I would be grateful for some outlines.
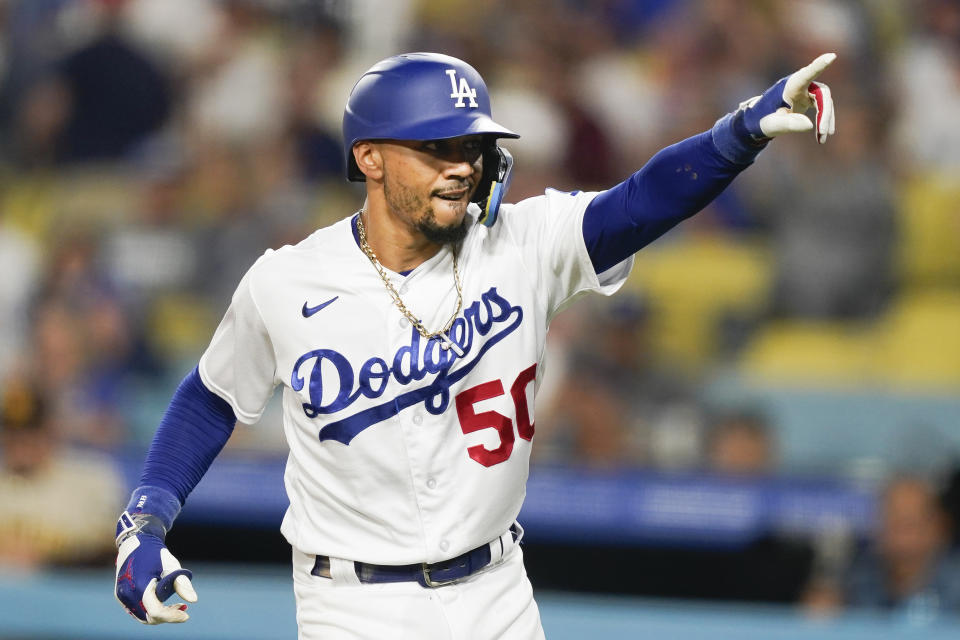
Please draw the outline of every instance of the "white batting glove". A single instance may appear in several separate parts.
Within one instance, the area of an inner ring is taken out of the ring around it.
[[[789,76],[780,80],[763,94],[741,103],[740,108],[744,113],[744,124],[748,132],[756,139],[771,138],[786,133],[814,130],[818,143],[823,144],[835,131],[835,116],[833,102],[829,86],[814,80],[836,59],[836,53],[828,53],[820,56],[808,65]],[[815,122],[811,121],[805,114],[811,107],[816,110]]]
[[[162,526],[150,516],[139,514],[132,516],[124,511],[118,523],[115,597],[131,615],[144,624],[179,623],[189,619],[185,604],[162,605],[175,592],[185,601],[195,603],[198,598],[191,582],[192,572],[182,568],[179,562],[165,546],[162,538],[165,532]]]

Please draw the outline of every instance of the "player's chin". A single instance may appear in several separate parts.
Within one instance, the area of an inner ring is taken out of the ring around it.
[[[452,207],[450,211],[438,211],[438,207],[432,207],[430,213],[418,223],[419,229],[427,239],[438,244],[458,243],[466,236],[469,224],[466,208],[467,203],[463,203],[462,212]]]
[[[467,214],[469,202],[469,194],[466,192],[463,196],[455,200],[436,196],[433,197],[431,205],[435,222],[439,226],[457,226],[462,223]]]

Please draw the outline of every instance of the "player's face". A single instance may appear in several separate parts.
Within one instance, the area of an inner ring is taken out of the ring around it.
[[[473,135],[444,140],[422,141],[394,141],[382,143],[384,196],[390,211],[433,243],[443,244],[462,240],[467,231],[467,207],[480,179],[482,172],[482,154],[485,142],[481,135]]]

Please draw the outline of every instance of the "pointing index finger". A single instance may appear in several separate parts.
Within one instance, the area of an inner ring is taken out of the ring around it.
[[[801,96],[805,95],[807,88],[811,82],[831,64],[837,57],[835,53],[827,53],[818,57],[809,64],[792,74],[788,79],[784,89],[784,95],[787,99],[788,103],[792,100],[796,100]]]
[[[804,84],[808,83],[818,77],[837,57],[836,53],[827,53],[819,56],[808,65],[800,70],[798,74],[803,76]]]

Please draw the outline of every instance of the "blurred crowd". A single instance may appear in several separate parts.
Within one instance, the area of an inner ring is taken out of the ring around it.
[[[609,304],[577,308],[554,326],[541,412],[562,417],[542,448],[545,456],[687,465],[703,457],[707,421],[695,397],[705,380],[719,370],[849,381],[960,389],[960,347],[932,334],[958,319],[960,287],[959,141],[951,119],[960,105],[960,8],[948,0],[751,2],[670,0],[539,0],[525,3],[410,0],[391,2],[208,0],[13,0],[1,3],[0,198],[0,374],[40,377],[61,430],[69,441],[106,449],[144,445],[171,389],[201,353],[240,276],[265,249],[292,242],[358,208],[362,193],[344,180],[339,121],[352,82],[371,62],[401,50],[440,50],[469,59],[488,78],[497,117],[524,135],[510,147],[518,159],[510,199],[534,196],[546,188],[601,189],[627,176],[661,147],[699,131],[783,74],[827,50],[840,54],[828,78],[837,96],[840,134],[823,150],[805,137],[780,140],[712,206],[640,255],[628,288]],[[596,374],[591,389],[581,384],[584,369]]]
[[[815,616],[831,616],[846,607],[887,611],[906,624],[922,626],[948,615],[960,616],[960,557],[951,541],[956,531],[956,494],[940,493],[935,485],[923,477],[905,475],[890,479],[879,496],[877,531],[872,541],[858,549],[839,536],[824,536],[801,601],[806,611]]]
[[[839,53],[827,77],[838,105],[837,135],[822,149],[808,136],[778,140],[720,199],[641,254],[626,289],[608,301],[576,306],[556,320],[549,336],[547,370],[537,408],[535,462],[696,469],[739,474],[775,474],[778,463],[777,427],[758,405],[711,405],[702,390],[715,375],[743,375],[792,384],[861,385],[955,395],[960,386],[960,132],[960,5],[954,0],[529,0],[5,0],[0,2],[0,375],[2,389],[25,389],[42,409],[44,432],[61,446],[104,452],[143,450],[177,381],[196,364],[245,269],[266,249],[293,242],[359,208],[363,192],[344,180],[339,117],[353,81],[376,60],[405,50],[435,50],[466,58],[486,77],[496,118],[524,136],[509,145],[517,164],[508,201],[538,195],[546,187],[589,190],[609,187],[642,166],[657,149],[710,127],[717,118],[824,51]],[[283,451],[279,428],[238,431],[230,447]],[[845,583],[827,570],[810,589],[810,602],[836,602]],[[917,484],[885,493],[890,508],[923,497]]]

